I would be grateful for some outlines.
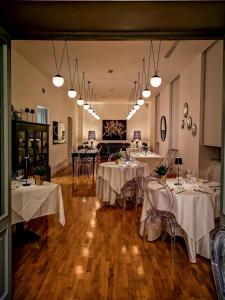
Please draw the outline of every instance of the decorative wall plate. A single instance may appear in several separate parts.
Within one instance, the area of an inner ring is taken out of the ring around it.
[[[194,124],[192,126],[191,133],[192,131],[192,136],[195,137],[197,133],[197,126],[198,125]]]
[[[181,122],[181,128],[184,129],[185,125],[185,121],[183,119]]]
[[[192,118],[190,115],[187,120],[187,129],[190,130],[191,130],[192,126]]]
[[[188,103],[186,103],[188,102],[184,103],[184,107],[183,112],[185,118],[187,118],[188,114]]]

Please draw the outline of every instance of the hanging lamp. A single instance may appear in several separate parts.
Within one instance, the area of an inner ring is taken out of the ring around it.
[[[78,59],[76,59],[75,62],[74,72],[72,81],[71,82],[71,88],[72,89],[68,90],[68,96],[71,98],[75,98],[77,96],[77,92],[75,88],[74,90],[74,86],[76,74],[78,71]]]
[[[141,106],[143,105],[145,101],[142,97],[142,83],[140,81],[140,72],[138,72],[138,81],[137,96],[139,93],[139,99],[138,97],[137,103],[140,107]]]
[[[78,74],[79,89],[79,95],[80,93],[79,98],[77,101],[78,106],[81,106],[79,107],[83,106],[85,101],[82,99],[82,94],[85,82],[85,72],[83,72],[81,87],[80,86],[79,76]]]
[[[85,90],[86,95],[85,96],[85,102],[83,106],[84,110],[88,111],[88,110],[90,106],[87,101],[88,98],[89,100],[90,94],[90,83],[92,82],[88,81],[88,86],[87,91]]]
[[[145,89],[143,91],[142,89],[142,94],[143,98],[149,98],[151,96],[151,92],[148,88],[148,75],[146,73],[145,60],[143,57],[143,70],[142,74],[143,78],[142,81],[144,80],[145,85]],[[151,54],[150,52],[149,60],[148,71],[150,67],[150,60]]]
[[[64,82],[64,78],[60,75],[62,66],[63,59],[66,45],[66,43],[65,41],[63,49],[60,62],[59,67],[57,61],[55,48],[54,41],[52,41],[53,48],[53,52],[55,63],[56,70],[56,74],[52,79],[53,85],[57,87],[59,87],[63,86]]]
[[[151,77],[150,82],[153,87],[159,87],[161,84],[162,80],[160,76],[158,75],[159,71],[158,69],[159,65],[160,52],[161,46],[161,40],[159,43],[157,59],[157,61],[156,63],[155,59],[153,43],[151,40],[152,50],[153,58],[154,70],[154,74],[152,78]]]

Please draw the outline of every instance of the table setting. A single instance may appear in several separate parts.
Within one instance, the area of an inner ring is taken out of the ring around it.
[[[202,180],[197,180],[195,177],[189,178],[181,179],[179,185],[177,179],[171,178],[166,180],[166,182],[172,192],[174,199],[174,204],[171,212],[173,213],[179,226],[176,231],[176,235],[181,235],[185,240],[190,262],[195,263],[197,262],[196,255],[199,254],[207,258],[210,258],[210,236],[211,232],[215,227],[215,218],[219,217],[220,195],[220,184],[217,182],[210,182]],[[167,201],[166,196],[161,188],[155,191],[154,195],[157,199],[158,203],[158,209],[164,210]],[[150,207],[145,194],[140,222],[140,235],[143,235],[143,223],[147,215],[147,212]],[[159,237],[161,233],[160,222],[157,229],[155,224],[151,228],[151,224],[149,225],[148,234],[148,240],[153,241]],[[152,230],[156,230],[158,234],[153,234]]]

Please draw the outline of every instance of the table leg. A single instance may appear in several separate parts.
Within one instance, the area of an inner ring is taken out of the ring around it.
[[[93,156],[93,168],[92,172],[93,178],[94,179],[95,165],[95,156]]]
[[[72,156],[72,164],[73,174],[73,178],[74,176],[74,156]]]

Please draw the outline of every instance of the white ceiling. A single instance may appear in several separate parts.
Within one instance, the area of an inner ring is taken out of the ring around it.
[[[149,41],[69,41],[68,44],[71,62],[78,57],[80,71],[85,71],[86,75],[86,79],[91,81],[100,101],[103,102],[115,102],[113,101],[127,102],[134,80],[137,80],[137,73],[142,70],[142,58],[148,58]],[[160,88],[152,88],[152,96],[157,95],[161,89],[177,76],[184,67],[193,59],[195,55],[202,52],[211,45],[213,41],[181,41],[169,59],[163,58],[172,45],[174,41],[162,41],[161,52],[159,66],[160,75],[162,78],[162,84]],[[47,76],[51,79],[55,75],[56,71],[53,55],[52,45],[51,41],[12,41],[12,47]],[[70,89],[68,68],[66,59],[65,55],[61,72],[65,79],[65,89]],[[55,45],[58,59],[60,57],[64,42],[56,40]],[[110,68],[114,71],[112,74],[107,73]],[[159,42],[154,42],[155,50]],[[151,71],[153,74],[153,65]]]

